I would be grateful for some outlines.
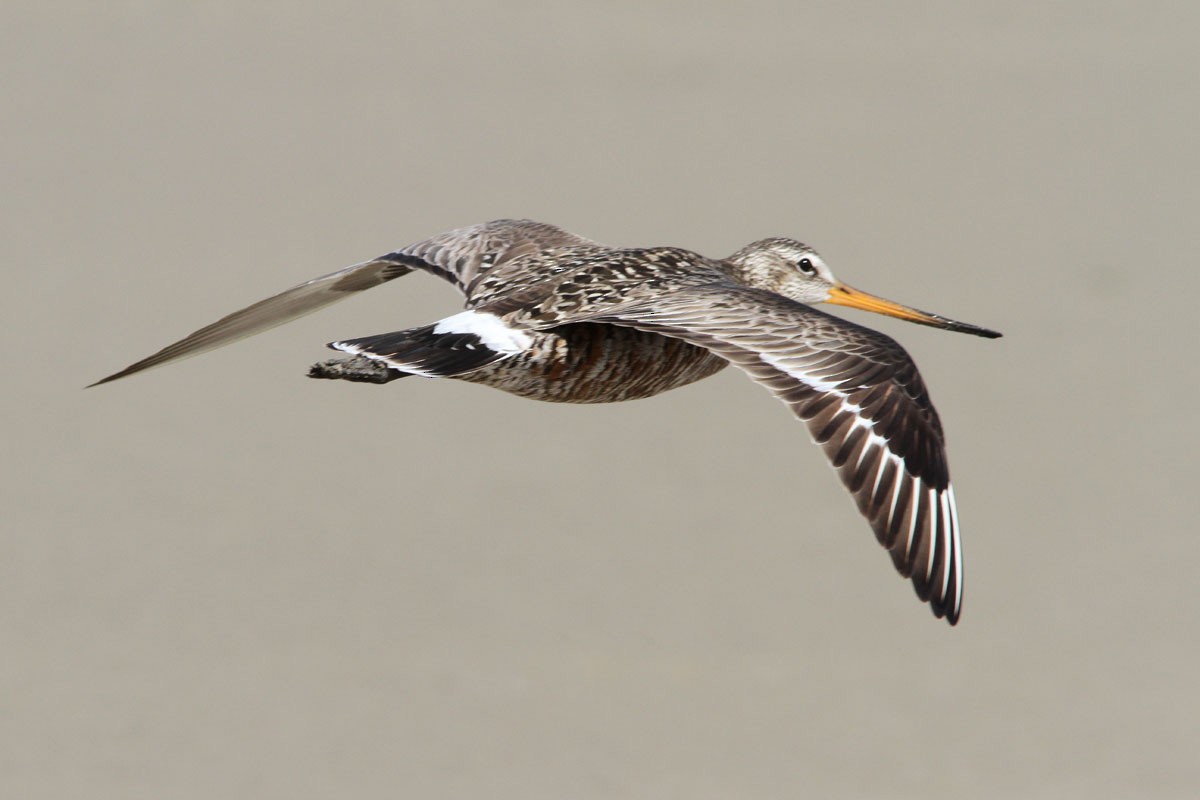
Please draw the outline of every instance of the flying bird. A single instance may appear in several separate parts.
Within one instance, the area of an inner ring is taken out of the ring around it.
[[[419,269],[452,282],[465,296],[464,310],[429,325],[328,344],[352,357],[315,364],[310,376],[381,383],[412,375],[477,382],[525,397],[552,402],[597,403],[645,398],[705,378],[733,363],[787,405],[819,443],[902,576],[908,577],[936,616],[956,624],[962,607],[962,548],[941,423],[912,358],[894,339],[811,307],[819,302],[854,307],[936,327],[995,339],[1002,334],[875,297],[838,281],[814,249],[787,237],[762,239],[721,260],[673,247],[613,249],[549,224],[525,220],[499,220],[446,232],[391,253],[306,282],[233,313],[93,385],[102,384],[250,336]]]

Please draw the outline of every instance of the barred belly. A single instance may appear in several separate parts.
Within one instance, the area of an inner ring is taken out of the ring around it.
[[[706,378],[723,369],[729,363],[709,351],[669,337],[606,324],[579,323],[534,333],[534,344],[525,352],[460,376],[455,379],[482,384],[527,398],[551,402],[586,403],[606,403],[645,398]]]

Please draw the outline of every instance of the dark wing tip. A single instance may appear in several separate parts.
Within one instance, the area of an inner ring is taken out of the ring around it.
[[[932,598],[929,602],[931,610],[935,617],[940,619],[944,618],[950,626],[956,626],[959,620],[961,610],[961,606],[956,606],[951,603],[946,603],[941,601],[936,598]]]
[[[837,434],[824,443],[824,447],[845,485],[856,499],[859,509],[867,519],[881,544],[890,552],[896,571],[909,580],[919,599],[928,604],[935,617],[945,618],[951,626],[957,623],[961,607],[962,555],[953,490],[948,480],[938,489],[938,483],[907,470],[899,455],[877,440],[869,443],[854,435],[864,429],[850,429],[849,435]],[[944,473],[944,466],[933,475]]]
[[[119,371],[107,376],[84,387],[84,389],[92,388],[98,386],[120,379],[144,370],[157,364],[156,355],[133,364]]]
[[[329,305],[353,294],[379,285],[410,272],[412,267],[386,256],[345,268],[297,285],[225,316],[213,323],[197,330],[154,354],[86,387],[100,385],[154,367],[211,350],[280,325]]]

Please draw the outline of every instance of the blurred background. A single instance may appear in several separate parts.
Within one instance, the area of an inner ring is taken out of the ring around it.
[[[1178,3],[351,3],[17,3],[0,9],[6,354],[0,498],[0,795],[13,798],[422,797],[439,798],[1194,797],[1200,781],[1196,495],[1200,371],[1193,348],[1200,205],[1198,11]],[[922,368],[947,429],[967,557],[965,612],[957,629],[935,621],[892,567],[816,447],[781,405],[735,370],[650,400],[607,406],[542,405],[469,384],[411,379],[383,387],[306,380],[326,341],[426,324],[459,308],[450,286],[418,274],[223,351],[98,389],[81,388],[228,312],[296,283],[451,228],[499,217],[538,218],[617,246],[678,245],[719,257],[769,234],[813,243],[841,278],[874,293],[1006,333],[993,342],[845,311],[902,341]]]

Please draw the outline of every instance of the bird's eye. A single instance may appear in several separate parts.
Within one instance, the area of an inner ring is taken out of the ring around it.
[[[798,266],[802,272],[808,275],[812,275],[816,273],[816,269],[810,258],[803,258],[798,262]]]

